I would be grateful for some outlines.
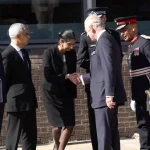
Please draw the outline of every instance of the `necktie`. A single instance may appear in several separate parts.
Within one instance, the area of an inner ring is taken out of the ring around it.
[[[25,65],[27,69],[28,67],[28,63],[27,58],[24,52],[24,49],[21,49],[22,54],[23,58],[24,65]]]

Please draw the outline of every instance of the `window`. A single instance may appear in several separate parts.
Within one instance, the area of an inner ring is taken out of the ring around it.
[[[115,28],[116,28],[116,26],[114,22],[114,18],[118,17],[131,16],[136,15],[138,20],[138,22],[139,32],[143,34],[150,35],[150,4],[150,0],[144,0],[140,1],[134,0],[100,0],[96,0],[96,6],[99,7],[108,7],[108,11],[107,15],[108,21],[107,20],[108,24],[107,22],[108,27]]]
[[[0,0],[0,43],[8,43],[9,39],[8,35],[7,34],[9,26],[14,23],[18,22],[26,24],[29,26],[31,34],[30,33],[31,38],[30,42],[33,43],[47,43],[54,42],[56,38],[57,40],[58,34],[58,32],[65,29],[71,29],[75,32],[77,37],[79,37],[83,30],[83,24],[81,24],[82,20],[83,9],[81,8],[83,7],[82,0]]]

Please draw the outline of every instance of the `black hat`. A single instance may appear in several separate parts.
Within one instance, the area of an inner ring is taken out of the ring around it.
[[[100,17],[107,14],[106,13],[106,12],[108,8],[106,7],[93,7],[95,8],[90,8],[86,10],[86,16],[87,16],[91,13],[93,13],[94,15],[94,13],[98,15]]]
[[[130,16],[126,17],[122,17],[116,18],[113,20],[116,22],[117,26],[116,30],[119,30],[123,28],[129,24],[133,23],[137,23],[137,17],[135,16]]]

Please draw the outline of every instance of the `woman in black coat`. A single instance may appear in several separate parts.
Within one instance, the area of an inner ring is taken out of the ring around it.
[[[59,38],[58,45],[49,48],[44,51],[43,58],[43,70],[44,70],[42,82],[42,88],[43,100],[46,111],[47,112],[48,120],[53,127],[52,132],[53,137],[55,142],[54,150],[64,150],[67,143],[70,138],[75,122],[74,100],[76,97],[77,93],[76,89],[76,85],[73,83],[77,83],[79,81],[75,78],[76,74],[76,53],[73,49],[75,42],[75,35],[73,31],[71,30],[66,30],[64,31],[59,33]]]

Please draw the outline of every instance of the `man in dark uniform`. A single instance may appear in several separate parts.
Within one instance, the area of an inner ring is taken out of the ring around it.
[[[150,84],[149,85],[150,63],[150,40],[147,38],[143,36],[138,33],[137,20],[135,16],[132,16],[128,17],[124,17],[116,18],[115,21],[117,24],[117,29],[115,30],[119,30],[121,35],[124,39],[126,41],[130,42],[128,53],[128,61],[130,73],[131,82],[132,98],[131,103],[130,105],[133,110],[135,105],[137,124],[140,137],[140,150],[150,150],[150,115],[148,112],[146,103],[147,97],[145,93],[145,90],[149,90]]]
[[[90,61],[91,53],[95,50],[96,42],[97,41],[92,41],[89,36],[88,37],[86,32],[84,32],[81,34],[79,47],[77,57],[77,63],[80,67],[85,69],[87,73],[90,71]],[[85,90],[87,94],[88,111],[89,119],[90,129],[91,139],[93,150],[97,150],[98,149],[97,138],[96,131],[95,118],[94,111],[91,107],[90,98],[91,98],[90,93],[90,85],[85,85]],[[107,19],[106,16],[106,12],[107,8],[105,7],[94,7],[96,8],[91,8],[86,11],[86,17],[91,14],[95,14],[102,18],[103,22],[105,23]],[[121,52],[122,51],[121,46],[120,36],[119,33],[112,29],[110,29],[106,28],[107,31],[114,36],[120,47]]]

